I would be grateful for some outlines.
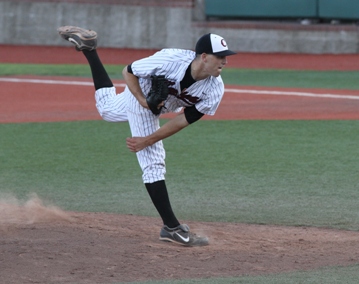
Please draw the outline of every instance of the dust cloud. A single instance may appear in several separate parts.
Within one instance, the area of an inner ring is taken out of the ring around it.
[[[69,214],[56,206],[52,205],[46,205],[36,194],[32,194],[26,201],[22,201],[12,196],[0,197],[0,228],[5,226],[14,225],[32,224],[34,223],[56,221],[62,220],[71,221],[71,218]]]

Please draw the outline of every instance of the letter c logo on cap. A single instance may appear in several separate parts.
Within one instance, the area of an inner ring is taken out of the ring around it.
[[[222,38],[221,43],[223,47],[227,47],[226,41],[223,39]]]

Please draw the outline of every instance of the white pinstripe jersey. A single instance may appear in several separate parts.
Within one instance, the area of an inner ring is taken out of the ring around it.
[[[224,94],[224,85],[221,76],[215,77],[211,76],[203,80],[198,81],[193,84],[187,89],[181,90],[180,83],[183,78],[188,67],[194,59],[196,55],[194,51],[179,49],[164,49],[157,52],[153,55],[149,57],[135,61],[131,65],[133,74],[139,78],[139,83],[142,90],[145,95],[149,93],[151,86],[150,75],[164,75],[170,82],[169,95],[164,108],[162,108],[162,113],[174,112],[178,112],[184,107],[195,106],[198,111],[204,114],[210,115],[214,115]],[[141,108],[132,95],[130,101],[130,110],[137,112],[141,112]],[[127,86],[124,93],[130,93]]]

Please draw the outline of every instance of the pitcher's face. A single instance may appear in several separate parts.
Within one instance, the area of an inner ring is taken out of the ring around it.
[[[225,56],[219,56],[211,54],[206,54],[206,56],[204,60],[205,62],[205,69],[208,74],[208,75],[216,77],[218,77],[222,71],[223,67],[227,64],[227,57]]]

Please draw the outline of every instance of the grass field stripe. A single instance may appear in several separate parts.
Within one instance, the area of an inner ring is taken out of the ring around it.
[[[87,86],[93,86],[93,82],[79,81],[57,80],[37,79],[29,79],[11,78],[0,78],[0,81],[4,82],[23,83],[47,84],[64,85],[68,85]],[[127,85],[123,84],[113,84],[116,86],[120,87],[124,87]]]
[[[261,94],[264,95],[273,95],[292,96],[311,97],[320,98],[324,98],[345,99],[352,99],[359,100],[359,96],[351,95],[346,95],[326,94],[317,94],[305,92],[300,92],[280,91],[259,90],[258,90],[236,89],[225,89],[226,92],[237,93]]]
[[[291,96],[308,97],[321,98],[344,99],[348,99],[359,100],[359,95],[348,95],[326,94],[317,94],[305,92],[276,91],[264,90],[258,90],[238,89],[226,88],[224,91],[234,93],[243,93],[263,95]],[[0,78],[0,81],[4,82],[25,83],[51,84],[69,85],[86,86],[93,86],[93,82],[79,81],[60,80],[40,79],[32,79],[10,78]],[[122,83],[117,83],[113,86],[120,87],[125,87],[126,85]]]
[[[93,84],[92,82],[74,81],[53,80],[41,79],[29,79],[9,78],[0,78],[0,81],[6,82],[23,83],[31,83],[46,84],[50,84],[69,85],[73,85],[88,86],[92,86]]]

